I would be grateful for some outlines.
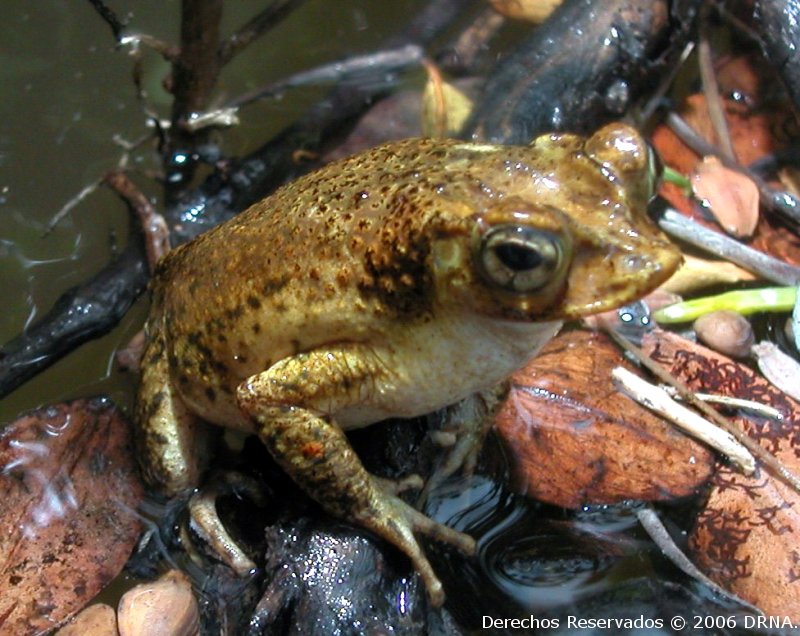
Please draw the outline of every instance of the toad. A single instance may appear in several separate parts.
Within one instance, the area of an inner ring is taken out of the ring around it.
[[[197,486],[207,457],[205,422],[256,434],[283,469],[327,512],[368,529],[404,551],[420,574],[434,605],[443,602],[442,586],[414,535],[424,534],[471,553],[473,539],[433,521],[396,496],[365,470],[344,433],[391,417],[410,418],[452,405],[496,386],[535,355],[563,322],[619,306],[644,295],[670,276],[680,261],[679,253],[647,219],[645,210],[656,181],[649,148],[636,131],[622,124],[610,124],[588,138],[570,134],[546,134],[526,146],[502,146],[441,139],[412,139],[389,143],[326,166],[283,187],[228,222],[167,254],[155,271],[137,411],[144,475],[169,495]]]

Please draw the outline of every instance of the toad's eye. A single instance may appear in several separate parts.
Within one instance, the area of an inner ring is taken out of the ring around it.
[[[483,276],[488,282],[495,284],[508,291],[520,293],[534,292],[548,285],[564,267],[566,258],[564,246],[560,237],[552,233],[538,230],[528,227],[509,224],[493,227],[483,235],[478,255],[480,269]]]

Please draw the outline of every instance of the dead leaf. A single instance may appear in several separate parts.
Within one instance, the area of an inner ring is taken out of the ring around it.
[[[698,443],[679,432],[616,390],[610,379],[610,371],[616,365],[631,368],[604,334],[571,330],[553,340],[535,360],[513,377],[512,391],[496,419],[496,427],[510,453],[516,489],[533,498],[561,506],[574,508],[586,503],[609,503],[628,499],[661,500],[689,495],[710,476],[712,455]]]
[[[469,97],[454,85],[444,80],[438,68],[434,64],[426,62],[424,65],[428,74],[428,79],[422,97],[422,135],[428,137],[447,137],[456,135],[464,125],[472,109],[472,102]]]
[[[762,470],[747,478],[721,463],[712,479],[712,490],[690,536],[690,545],[696,564],[714,581],[760,608],[768,615],[791,616],[796,623],[800,617],[800,495]],[[779,459],[791,472],[800,473],[800,405],[772,386],[751,369],[706,348],[667,332],[659,332],[646,337],[643,347],[647,354],[695,390],[759,401],[776,408],[784,414],[782,421],[756,417],[735,419],[746,432]]]
[[[720,225],[726,232],[738,238],[746,238],[752,236],[759,219],[759,193],[756,184],[747,176],[739,172],[726,168],[717,157],[709,156],[696,166],[691,178],[693,191],[696,197],[709,209]]]
[[[131,450],[129,425],[118,410],[106,398],[82,399],[41,409],[21,417],[0,434],[0,499],[0,636],[48,632],[72,616],[121,571],[140,533],[140,524],[133,511],[142,499],[142,488]]]
[[[748,165],[757,159],[786,147],[794,142],[788,133],[795,128],[787,124],[792,118],[791,111],[785,107],[756,108],[730,100],[724,100],[725,111],[734,149],[741,165]],[[751,243],[752,247],[793,264],[800,264],[800,237],[778,219],[772,220],[770,215],[761,214]],[[653,133],[652,142],[666,165],[685,175],[689,175],[700,157],[688,149],[666,125],[660,125]],[[680,111],[682,116],[707,140],[713,140],[713,133],[704,96],[697,94],[687,97]],[[696,221],[714,227],[703,216],[695,202],[688,197],[683,189],[672,183],[664,182],[659,192],[673,207]]]
[[[702,259],[685,253],[683,262],[675,274],[658,289],[679,294],[685,294],[712,286],[755,280],[757,276],[727,261]]]

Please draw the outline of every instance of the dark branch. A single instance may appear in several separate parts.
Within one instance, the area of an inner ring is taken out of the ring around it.
[[[0,351],[0,396],[5,395],[85,342],[109,332],[125,314],[147,285],[148,275],[141,242],[133,240],[118,258],[88,282],[73,288],[61,296],[52,309],[32,327],[9,342]]]
[[[208,140],[208,129],[190,130],[183,124],[195,113],[206,111],[221,68],[218,53],[223,4],[222,0],[182,0],[181,41],[180,52],[172,67],[172,78],[171,87],[173,95],[171,126],[163,158],[167,177],[165,182],[167,201],[173,201],[192,178],[196,165],[198,148]],[[182,161],[173,161],[176,156],[182,156]]]
[[[111,29],[114,38],[118,43],[122,38],[122,33],[127,25],[126,23],[119,19],[115,12],[111,9],[101,0],[89,0],[90,3],[103,20],[106,22]]]
[[[288,15],[301,5],[306,0],[275,0],[271,5],[263,10],[230,36],[228,40],[221,45],[219,52],[220,65],[224,65],[267,31],[279,23]]]

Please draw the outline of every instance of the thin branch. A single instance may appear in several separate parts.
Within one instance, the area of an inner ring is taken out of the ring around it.
[[[223,7],[222,0],[182,0],[181,45],[180,55],[173,65],[173,77],[172,92],[174,96],[172,115],[173,128],[178,128],[181,121],[194,112],[202,112],[208,107],[211,93],[215,86],[220,69],[219,58],[217,54]]]
[[[351,57],[347,59],[333,62],[305,71],[300,72],[286,78],[248,92],[229,101],[225,106],[238,108],[258,100],[277,95],[289,88],[313,84],[351,81],[367,75],[372,76],[380,72],[389,73],[421,62],[424,52],[420,46],[413,44],[407,44],[397,48]]]
[[[302,4],[306,0],[275,0],[271,5],[263,10],[230,36],[219,48],[219,61],[222,66],[230,62],[233,57],[240,53],[255,40],[280,22]]]
[[[89,0],[89,2],[100,16],[108,25],[111,28],[114,39],[120,44],[122,40],[122,33],[127,26],[125,22],[119,19],[115,12],[111,9],[101,0]]]
[[[710,118],[716,136],[722,153],[728,161],[738,163],[731,139],[725,115],[725,108],[720,96],[719,87],[714,70],[712,52],[705,25],[701,28],[697,48],[699,69]]]
[[[737,162],[728,158],[718,147],[704,139],[690,124],[677,113],[673,111],[666,116],[666,123],[670,130],[687,146],[698,155],[703,156],[711,155],[719,158],[726,167],[744,174],[755,182],[759,190],[760,202],[770,210],[776,212],[786,219],[800,225],[800,201],[790,193],[776,190],[769,186],[763,178],[750,169],[742,166]]]
[[[144,234],[148,266],[151,274],[160,258],[170,250],[169,230],[163,216],[157,213],[153,205],[122,170],[109,172],[102,181],[116,192],[128,205],[138,219],[141,228]]]
[[[745,606],[758,615],[763,616],[763,612],[758,608],[718,585],[700,571],[675,543],[656,512],[652,507],[636,509],[636,515],[639,522],[666,558],[687,575],[704,584],[720,596],[734,601]]]
[[[171,125],[162,156],[167,176],[165,181],[166,199],[171,202],[178,198],[193,176],[196,165],[196,149],[208,140],[209,130],[190,131],[182,125],[195,113],[202,113],[207,109],[221,69],[218,52],[223,6],[222,0],[182,0],[182,11],[180,53],[172,66],[171,91],[174,96],[171,115]],[[186,159],[179,162],[172,160],[178,152]]]
[[[83,188],[57,211],[48,224],[43,236],[47,236],[53,231],[60,221],[71,213],[71,211],[87,198],[91,194],[96,191],[99,186],[102,182],[102,179],[97,179],[87,185]]]
[[[800,267],[792,265],[746,245],[718,231],[709,228],[668,207],[658,220],[659,227],[669,235],[680,239],[710,254],[730,261],[765,279],[781,285],[797,285],[800,281]]]

